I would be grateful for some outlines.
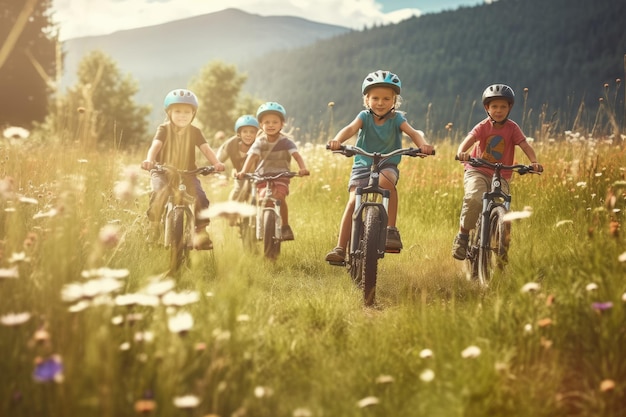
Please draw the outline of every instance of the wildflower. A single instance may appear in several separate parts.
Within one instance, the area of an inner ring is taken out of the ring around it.
[[[45,212],[40,211],[33,216],[33,219],[46,218],[48,218],[55,217],[58,213],[57,209],[53,208]]]
[[[602,381],[600,385],[600,391],[603,392],[612,391],[615,387],[615,383],[613,380],[609,379],[606,379]]]
[[[594,283],[590,283],[586,285],[585,289],[589,292],[594,291],[598,289],[598,285]]]
[[[552,347],[553,343],[552,341],[542,336],[540,339],[540,345],[545,349],[549,349]]]
[[[558,227],[560,227],[566,224],[573,224],[573,220],[560,220],[562,221],[558,221],[555,226]]]
[[[588,184],[584,181],[580,181],[576,183],[577,188],[578,187],[585,188],[587,185]]]
[[[462,351],[461,356],[464,358],[474,358],[478,357],[481,353],[481,349],[475,345],[471,345]]]
[[[74,304],[67,308],[70,313],[76,313],[84,310],[90,306],[89,302],[85,300],[81,300]]]
[[[121,352],[122,351],[127,351],[129,350],[131,346],[129,342],[125,342],[121,344],[119,348]]]
[[[357,406],[360,408],[364,408],[370,406],[375,405],[380,403],[380,401],[377,397],[371,396],[362,399],[357,402]]]
[[[184,334],[192,328],[194,323],[193,318],[190,313],[186,312],[181,312],[176,315],[169,318],[168,322],[168,326],[169,330],[173,333]]]
[[[425,370],[421,372],[419,378],[424,382],[429,382],[433,381],[435,377],[435,372],[430,369],[425,369]]]
[[[548,318],[543,318],[538,321],[537,324],[540,327],[547,327],[553,324],[553,323],[552,319]]]
[[[314,415],[313,414],[310,409],[304,408],[298,408],[294,410],[292,414],[292,417],[311,417]]]
[[[116,225],[107,224],[100,229],[99,234],[99,240],[101,244],[105,247],[113,248],[119,243],[120,237],[120,226]]]
[[[134,336],[134,340],[137,342],[144,342],[149,343],[153,341],[154,339],[154,333],[149,331],[144,331],[146,332],[136,332]]]
[[[531,216],[532,215],[532,211],[526,210],[522,210],[524,211],[515,211],[507,212],[503,217],[503,221],[508,222],[515,220],[527,218]]]
[[[540,288],[540,284],[533,282],[528,282],[521,288],[521,292],[524,293],[528,293],[538,291]]]
[[[30,132],[26,129],[22,127],[16,126],[9,126],[3,130],[3,136],[7,139],[26,139],[30,136]]]
[[[225,341],[230,340],[231,335],[230,331],[218,329],[214,329],[213,331],[213,335],[217,341]]]
[[[613,303],[611,302],[594,302],[593,304],[592,302],[592,307],[595,311],[600,312],[604,311],[609,310],[613,307]]]
[[[197,397],[193,395],[184,395],[186,396],[175,397],[173,401],[175,407],[180,408],[193,408],[197,407],[200,403],[200,399]]]
[[[207,209],[202,210],[198,215],[199,218],[215,218],[220,217],[231,218],[232,215],[238,215],[244,217],[250,217],[256,215],[256,207],[250,204],[234,201],[229,201],[225,202],[220,202],[213,204]]]
[[[195,291],[189,291],[178,293],[171,291],[163,295],[162,300],[162,304],[166,306],[178,306],[178,307],[190,304],[199,301],[199,293]]]
[[[531,333],[533,329],[531,324],[529,323],[528,323],[524,325],[524,333]]]
[[[20,197],[19,197],[18,201],[25,204],[29,204],[36,205],[39,203],[37,199],[22,196]]]
[[[331,108],[335,106],[335,102],[332,101],[328,103],[328,107],[332,107]]]
[[[626,302],[626,291],[622,296],[622,301]]]
[[[19,253],[12,253],[11,257],[8,260],[9,263],[13,264],[15,263],[30,262],[30,258],[26,256],[25,252],[21,252]]]
[[[255,397],[260,398],[269,397],[273,395],[273,390],[268,387],[259,386],[255,387],[254,392]]]
[[[376,383],[379,384],[385,384],[392,383],[394,382],[394,378],[392,376],[388,375],[379,375],[376,379]]]
[[[429,358],[433,357],[433,351],[430,349],[422,349],[419,354],[420,358]]]
[[[241,314],[237,316],[236,321],[241,322],[246,322],[250,321],[250,316],[246,314]]]
[[[148,399],[142,399],[135,402],[134,408],[137,413],[146,414],[150,413],[156,409],[156,403],[154,400]]]
[[[173,288],[175,284],[173,280],[169,279],[170,280],[158,281],[155,280],[146,287],[144,291],[149,295],[153,295],[158,297],[162,296]]]
[[[28,312],[24,312],[22,313],[17,313],[15,314],[11,313],[4,315],[0,317],[0,324],[7,326],[17,326],[26,322],[31,318],[31,314]]]
[[[0,268],[0,279],[15,279],[19,278],[19,272],[17,267],[13,267],[11,268]]]
[[[53,355],[46,359],[39,357],[35,358],[35,367],[33,373],[33,377],[36,382],[55,382],[59,383],[63,382],[64,377],[63,374],[63,366],[61,358],[59,355]]]

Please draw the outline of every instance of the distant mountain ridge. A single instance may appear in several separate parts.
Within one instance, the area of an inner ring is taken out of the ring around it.
[[[349,28],[315,22],[296,17],[284,16],[260,16],[232,8],[217,12],[153,26],[121,31],[106,35],[75,38],[66,40],[63,46],[65,52],[63,86],[74,84],[79,63],[87,53],[95,49],[101,50],[117,62],[122,73],[129,73],[142,84],[142,80],[154,78],[168,78],[193,75],[210,62],[216,60],[237,64],[260,56],[271,51],[286,50],[303,46],[337,35],[349,32]]]

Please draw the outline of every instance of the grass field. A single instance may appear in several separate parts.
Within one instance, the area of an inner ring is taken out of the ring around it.
[[[626,247],[621,226],[626,208],[626,160],[623,149],[603,141],[563,133],[558,140],[537,141],[533,144],[547,172],[514,178],[512,210],[532,209],[531,217],[513,222],[510,264],[486,291],[466,280],[460,264],[449,255],[462,199],[462,167],[453,160],[456,144],[430,139],[437,149],[437,157],[404,159],[401,165],[399,222],[405,248],[399,255],[386,255],[379,265],[378,308],[363,308],[362,296],[343,268],[326,265],[323,255],[334,246],[347,193],[346,184],[351,161],[317,146],[299,145],[313,175],[293,180],[288,202],[296,241],[285,243],[275,264],[243,252],[236,229],[220,218],[213,219],[209,230],[216,246],[212,252],[193,252],[192,266],[179,277],[166,277],[167,252],[144,246],[145,213],[149,174],[137,168],[144,154],[83,151],[80,147],[7,144],[0,145],[0,227],[3,240],[0,264],[0,417],[221,416],[367,417],[626,416]],[[225,200],[231,185],[228,177],[202,177],[208,196],[214,204]]]

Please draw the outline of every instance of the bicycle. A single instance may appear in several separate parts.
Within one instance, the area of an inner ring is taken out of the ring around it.
[[[505,221],[505,214],[510,211],[511,195],[502,189],[503,178],[500,171],[509,170],[522,175],[529,173],[541,174],[532,170],[532,165],[517,164],[513,165],[505,165],[501,163],[492,163],[480,158],[470,158],[468,162],[475,167],[488,167],[493,169],[490,191],[483,193],[482,200],[482,210],[474,229],[470,231],[465,263],[465,268],[469,278],[478,281],[481,286],[487,287],[496,272],[503,270],[508,260],[508,254],[510,239],[511,225],[510,221]]]
[[[188,193],[184,181],[186,177],[200,175],[207,175],[214,172],[215,168],[211,166],[206,166],[191,170],[181,170],[169,165],[156,164],[153,170],[166,173],[170,184],[171,192],[168,196],[160,222],[163,233],[163,243],[165,248],[170,250],[169,271],[175,274],[189,259],[189,253],[192,248],[195,234],[195,197]]]
[[[280,253],[282,238],[282,219],[280,213],[280,200],[273,196],[272,190],[272,186],[275,181],[281,178],[291,178],[299,175],[295,172],[282,172],[275,174],[269,174],[263,175],[256,173],[245,173],[242,177],[252,183],[250,201],[256,208],[256,214],[251,217],[242,217],[240,224],[240,232],[244,248],[256,253],[256,242],[263,241],[263,252],[265,257],[271,260],[276,260]],[[264,194],[260,197],[259,195],[257,185],[265,182]]]
[[[356,201],[352,219],[352,225],[347,264],[345,261],[340,263],[331,262],[332,265],[347,266],[353,282],[363,290],[364,302],[366,306],[375,305],[377,277],[378,260],[383,258],[386,253],[399,253],[400,251],[386,251],[387,226],[390,191],[379,186],[379,180],[381,169],[385,161],[392,157],[399,155],[415,157],[427,157],[419,148],[401,148],[385,154],[377,152],[368,152],[358,147],[349,145],[341,145],[340,149],[331,151],[349,157],[360,155],[366,156],[372,159],[372,163],[367,186],[355,188]],[[327,144],[326,148],[330,149]]]

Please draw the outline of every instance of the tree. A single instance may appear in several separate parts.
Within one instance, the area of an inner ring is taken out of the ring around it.
[[[214,61],[203,68],[198,76],[194,77],[189,87],[198,96],[199,106],[196,118],[202,125],[206,132],[232,131],[235,120],[239,117],[237,105],[239,95],[243,85],[247,79],[246,75],[238,73],[235,65],[228,65],[218,61]]]
[[[100,145],[111,144],[116,147],[126,147],[136,145],[146,139],[147,126],[146,117],[150,111],[150,106],[138,106],[132,98],[138,91],[138,85],[130,75],[122,76],[117,65],[110,57],[99,50],[95,50],[84,57],[80,64],[77,72],[78,80],[75,86],[71,87],[68,91],[65,102],[69,109],[77,108],[87,122],[82,122],[78,129],[79,141],[94,141]]]
[[[0,104],[0,126],[5,124],[31,128],[35,122],[43,122],[48,112],[49,100],[56,75],[56,62],[58,35],[50,21],[49,11],[52,0],[28,0],[24,1],[0,0],[0,62],[0,89],[3,98]]]

